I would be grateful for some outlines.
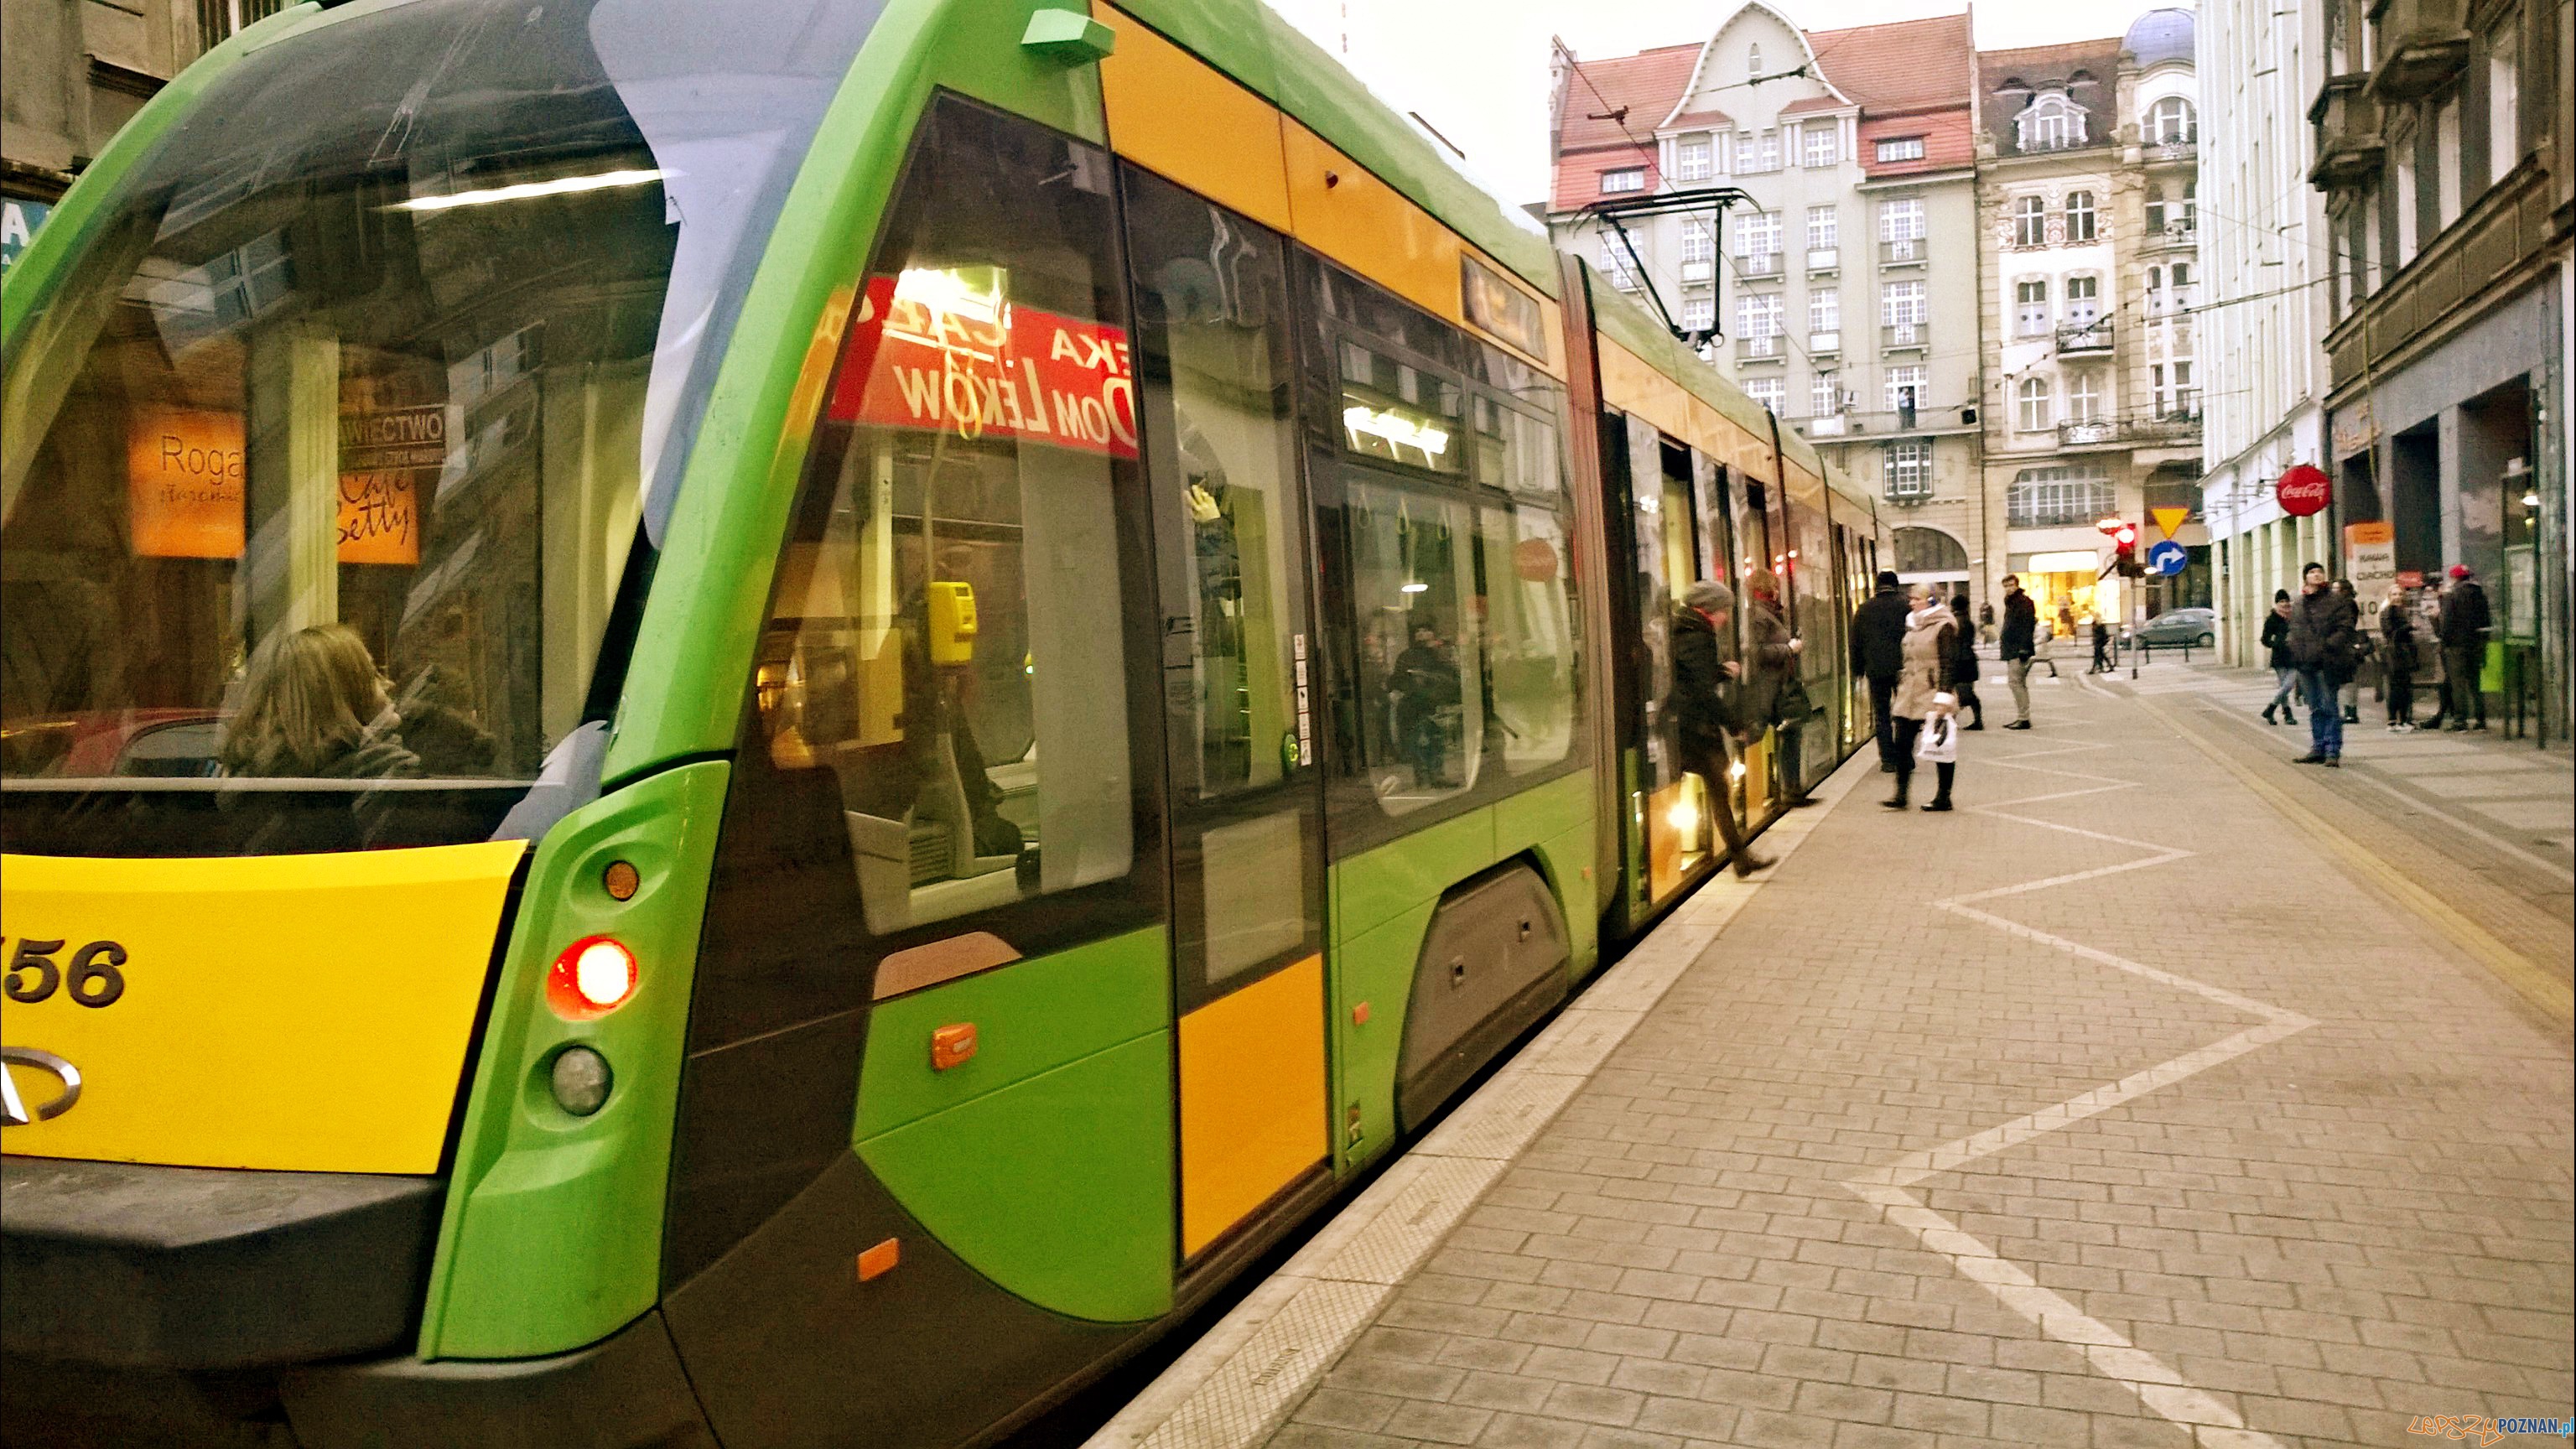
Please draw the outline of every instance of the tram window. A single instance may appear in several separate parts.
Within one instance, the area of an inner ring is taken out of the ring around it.
[[[1571,557],[1562,517],[1550,509],[1517,505],[1479,510],[1480,554],[1486,612],[1486,666],[1491,675],[1493,720],[1506,773],[1526,774],[1561,762],[1571,749],[1578,714],[1575,617],[1569,592]]]
[[[1096,150],[946,97],[934,106],[858,301],[812,443],[797,521],[783,561],[756,690],[771,759],[781,769],[829,769],[838,779],[868,927],[879,934],[1126,876],[1136,860],[1138,766],[1130,717],[1121,574],[1134,568],[1115,507],[1138,458],[1122,288],[1115,271],[1110,163]]]
[[[1492,701],[1480,647],[1486,605],[1480,586],[1472,508],[1462,500],[1354,478],[1346,479],[1345,530],[1351,557],[1351,590],[1359,631],[1357,658],[1364,756],[1372,790],[1386,813],[1399,816],[1474,788],[1482,766]]]
[[[1461,436],[1464,411],[1461,388],[1452,381],[1347,339],[1339,344],[1343,446],[1361,456],[1443,474],[1464,474],[1467,466]]]

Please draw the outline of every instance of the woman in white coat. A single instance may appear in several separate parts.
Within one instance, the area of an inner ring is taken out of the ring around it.
[[[1953,612],[1918,585],[1911,591],[1911,607],[1902,644],[1902,669],[1890,708],[1896,731],[1897,758],[1895,795],[1882,803],[1888,809],[1907,809],[1917,741],[1927,725],[1938,718],[1955,730],[1954,653],[1957,624]],[[1935,799],[1921,807],[1928,812],[1950,812],[1955,762],[1937,763],[1938,791]]]

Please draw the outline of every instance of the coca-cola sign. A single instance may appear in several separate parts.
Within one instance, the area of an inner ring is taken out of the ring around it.
[[[2276,493],[2282,509],[2293,516],[2309,516],[2323,511],[2332,499],[2332,486],[2330,476],[2314,465],[2302,463],[2287,468],[2277,481]]]

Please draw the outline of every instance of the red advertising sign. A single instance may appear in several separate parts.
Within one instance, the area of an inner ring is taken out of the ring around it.
[[[2278,479],[2276,489],[2278,499],[2284,511],[2294,516],[2309,516],[2323,511],[2331,500],[2332,488],[2329,476],[2313,464],[2293,464]]]
[[[901,277],[870,278],[826,415],[833,420],[888,427],[953,431],[960,439],[1014,439],[1128,459],[1138,457],[1133,382],[1127,335],[1121,328],[1012,305],[1000,295],[976,292],[972,280],[950,271],[908,271]]]
[[[2425,577],[2421,570],[2403,570],[2396,575],[2396,586],[2410,590],[2416,590],[2424,587]]]

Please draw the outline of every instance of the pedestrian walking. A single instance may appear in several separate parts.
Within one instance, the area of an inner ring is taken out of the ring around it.
[[[1818,803],[1808,794],[1803,780],[1801,738],[1805,723],[1816,713],[1797,671],[1805,642],[1793,633],[1781,602],[1778,578],[1768,569],[1753,569],[1744,578],[1751,668],[1742,687],[1742,731],[1749,739],[1768,727],[1774,730],[1783,808],[1801,808]]]
[[[2439,632],[2444,677],[2448,684],[2449,731],[2486,730],[2485,704],[2481,685],[2488,633],[2493,625],[2489,605],[2472,569],[2457,563],[2449,571],[2449,582],[2442,604]]]
[[[1971,622],[1971,601],[1965,592],[1953,595],[1950,604],[1956,627],[1952,673],[1958,707],[1971,712],[1972,722],[1964,726],[1966,730],[1983,731],[1982,705],[1975,690],[1983,669],[1976,651],[1977,633]]]
[[[1908,601],[1894,572],[1882,571],[1876,577],[1875,593],[1855,611],[1850,632],[1849,660],[1853,673],[1866,679],[1870,694],[1882,772],[1893,772],[1899,767],[1891,702],[1902,667]]]
[[[1907,809],[1917,747],[1928,724],[1944,730],[1955,729],[1956,699],[1951,692],[1957,623],[1952,611],[1919,588],[1907,617],[1902,643],[1903,671],[1892,704],[1897,721],[1900,752],[1895,793],[1882,804],[1891,810]],[[1938,784],[1937,798],[1921,807],[1928,812],[1950,812],[1956,765],[1953,758],[1936,760]]]
[[[2337,698],[2342,685],[2351,676],[2356,656],[2357,611],[2351,599],[2329,587],[2323,564],[2311,562],[2303,568],[2303,592],[2293,604],[2288,644],[2300,678],[2304,701],[2311,710],[2312,749],[2296,763],[2339,766],[2343,740],[2343,721]]]
[[[2273,606],[2262,627],[2260,645],[2268,651],[2268,660],[2275,677],[2277,691],[2262,713],[2267,723],[2297,725],[2293,701],[2299,686],[2296,664],[2288,645],[2292,607],[2291,597],[2286,589],[2276,589]]]
[[[2092,663],[2088,673],[2108,674],[2112,672],[2110,657],[2111,629],[2106,619],[2096,614],[2092,623]]]
[[[1674,612],[1671,630],[1673,688],[1670,702],[1683,768],[1701,777],[1708,806],[1737,876],[1742,878],[1773,863],[1751,853],[1733,807],[1731,787],[1733,756],[1728,736],[1740,717],[1740,683],[1744,672],[1740,662],[1729,657],[1734,596],[1725,584],[1703,579],[1690,585]]]
[[[2359,628],[2357,622],[2355,640],[2355,669],[2338,691],[2338,700],[2343,722],[2348,725],[2359,724],[2358,709],[2361,673],[2370,666],[2375,654],[2374,640],[2370,631]],[[2354,604],[2356,622],[2360,613],[2358,601],[2354,587],[2348,579],[2336,579],[2331,586],[2338,595]]]
[[[2007,574],[2002,581],[2005,597],[1998,651],[2007,672],[2007,679],[2016,710],[2016,719],[2003,728],[2014,730],[2031,729],[2028,676],[2037,654],[2037,610],[2035,602],[2021,588],[2018,576]]]
[[[2382,638],[2387,704],[2387,729],[2392,733],[2410,733],[2416,729],[2412,721],[2412,679],[2416,650],[2413,615],[2404,588],[2392,586],[2380,611],[2379,626]]]

